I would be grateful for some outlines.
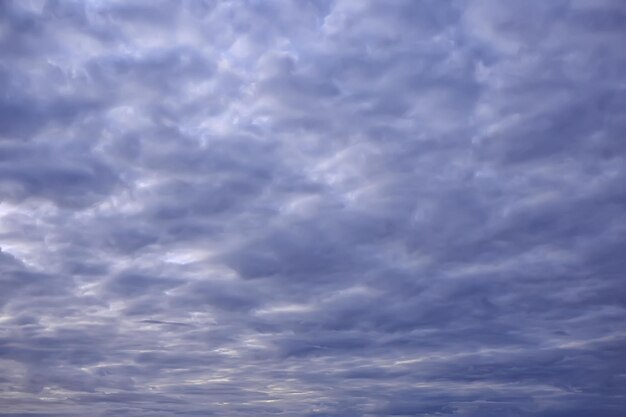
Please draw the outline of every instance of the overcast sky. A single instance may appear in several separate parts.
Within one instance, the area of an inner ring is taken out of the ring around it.
[[[439,0],[153,1],[20,1],[0,1],[0,417],[168,417],[172,416],[277,417],[449,416],[454,417],[623,417],[626,404],[626,3],[622,0]]]

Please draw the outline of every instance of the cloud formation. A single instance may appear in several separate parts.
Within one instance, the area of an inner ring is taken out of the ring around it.
[[[626,145],[626,51],[626,8],[621,0],[574,0],[503,2],[493,0],[417,1],[63,1],[0,1],[0,417],[35,416],[159,417],[172,416],[464,416],[621,417],[626,406],[626,286],[624,282],[626,243]]]

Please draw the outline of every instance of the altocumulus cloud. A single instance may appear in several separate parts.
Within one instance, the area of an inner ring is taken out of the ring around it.
[[[626,5],[622,0],[438,1],[92,1],[1,1],[0,10],[0,416],[65,417],[267,416],[346,417],[354,416],[620,417],[626,408],[626,256]]]

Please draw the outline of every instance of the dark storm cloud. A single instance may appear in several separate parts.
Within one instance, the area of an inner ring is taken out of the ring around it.
[[[0,416],[272,416],[621,416],[626,405],[624,255],[626,248],[624,131],[626,102],[625,6],[619,1],[529,1],[512,4],[490,0],[434,1],[160,2],[76,1],[2,1],[0,15]]]

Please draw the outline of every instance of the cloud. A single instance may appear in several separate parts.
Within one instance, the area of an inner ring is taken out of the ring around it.
[[[416,1],[172,2],[82,2],[68,1],[3,2],[0,6],[0,272],[0,416],[192,416],[196,415],[263,416],[616,416],[623,411],[626,299],[622,283],[626,202],[623,135],[625,98],[624,7],[619,1],[529,1],[505,7],[495,1]]]

